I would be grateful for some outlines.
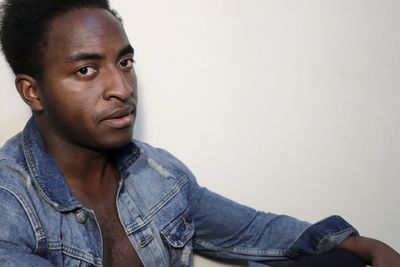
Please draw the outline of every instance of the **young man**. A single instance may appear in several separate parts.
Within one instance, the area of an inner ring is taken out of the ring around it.
[[[169,153],[132,139],[132,131],[136,113],[136,78],[133,68],[133,49],[118,17],[106,0],[54,1],[32,0],[9,0],[3,2],[1,24],[1,43],[4,54],[16,76],[16,87],[23,100],[30,106],[33,115],[22,132],[7,142],[0,152],[0,206],[3,212],[0,217],[0,266],[166,266],[192,266],[193,251],[218,257],[270,261],[297,259],[339,248],[347,249],[372,266],[399,267],[400,255],[381,242],[358,236],[357,231],[340,217],[332,216],[313,225],[291,217],[259,212],[226,199],[199,186],[190,171]],[[345,261],[355,260],[350,255]]]

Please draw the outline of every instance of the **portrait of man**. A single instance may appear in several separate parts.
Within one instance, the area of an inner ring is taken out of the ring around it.
[[[58,0],[54,1],[32,0],[1,0],[0,33],[1,49],[15,81],[15,90],[30,111],[22,129],[7,137],[0,151],[0,266],[64,266],[145,267],[195,266],[194,253],[218,260],[228,260],[251,266],[285,266],[289,267],[314,266],[348,266],[399,267],[400,255],[387,243],[367,236],[343,216],[327,214],[311,223],[294,214],[272,210],[259,211],[205,187],[189,167],[168,150],[159,147],[157,138],[168,137],[174,127],[171,109],[166,120],[161,114],[149,119],[167,127],[162,131],[151,131],[141,115],[153,99],[160,109],[174,106],[168,99],[177,98],[177,104],[194,99],[182,106],[195,105],[182,120],[177,145],[185,143],[183,131],[191,125],[203,125],[201,114],[221,114],[207,104],[207,90],[185,88],[175,97],[165,84],[154,98],[148,97],[141,108],[141,75],[146,66],[136,72],[137,50],[133,31],[142,25],[131,23],[129,12],[119,12],[108,0]],[[263,137],[257,133],[258,124],[268,124],[249,117],[229,115],[218,121],[222,126],[234,125],[246,132],[227,131],[221,135],[230,145],[223,150],[229,155],[210,160],[223,142],[211,142],[202,134],[191,142],[206,153],[196,156],[208,158],[205,169],[218,173],[222,169],[232,170],[239,177],[226,180],[226,186],[241,180],[240,193],[250,192],[245,187],[255,172],[261,176],[261,198],[270,193],[287,195],[290,205],[305,206],[293,200],[309,200],[321,210],[334,210],[323,199],[331,196],[338,202],[342,192],[348,192],[353,200],[359,195],[355,184],[347,184],[334,179],[317,181],[299,173],[301,188],[293,188],[276,178],[270,179],[264,176],[267,172],[260,165],[277,161],[295,170],[306,169],[312,164],[294,165],[303,143],[291,141],[293,145],[283,161],[279,149],[259,152],[270,156],[251,157],[245,145]],[[275,100],[262,97],[249,101],[245,95],[255,91],[235,90],[230,84],[253,86],[250,76],[240,77],[240,65],[218,72],[228,79],[229,94],[215,100],[235,103],[238,113],[249,114],[240,105],[262,111],[263,118]],[[311,100],[308,94],[296,93],[283,85],[275,96],[291,95],[293,112],[313,111],[313,105],[324,105]],[[168,55],[168,47],[161,46],[168,36],[145,31],[153,46],[157,44],[160,51]],[[201,30],[189,22],[180,28],[197,34],[188,34],[182,43],[200,41]],[[329,153],[311,140],[307,149],[315,157],[315,163],[321,163],[319,156]],[[193,83],[198,79],[202,88],[209,84],[208,75],[187,68],[188,75],[194,72]],[[296,124],[276,130],[285,141],[285,135],[302,137],[301,130],[295,135]],[[238,32],[252,32],[244,26],[249,22],[239,19]],[[232,165],[256,166],[239,174]],[[233,3],[229,10],[236,15],[246,11]],[[255,56],[254,51],[233,50],[226,52],[234,59],[233,51]],[[307,192],[317,192],[320,184],[321,191],[330,193],[319,198]],[[253,18],[257,18],[257,7],[244,3],[240,7],[252,8]],[[332,163],[326,177],[340,172]],[[167,33],[175,30],[166,19],[163,26]],[[297,110],[296,101],[313,104]],[[216,8],[201,14],[215,18]],[[221,41],[237,35],[225,31]],[[189,61],[175,64],[184,72],[184,64],[192,66]],[[344,127],[332,133],[339,136],[346,131]],[[338,96],[325,89],[320,89],[331,94],[333,104]],[[172,8],[167,5],[163,11],[171,16]],[[345,199],[342,204],[348,208],[352,202]],[[176,87],[182,89],[182,81],[178,78]],[[166,78],[161,74],[151,80]],[[239,41],[237,47],[249,45]],[[139,117],[142,121],[134,132]],[[201,55],[205,51],[189,51]],[[243,138],[232,141],[231,136]],[[317,62],[310,58],[310,66]],[[327,122],[338,125],[334,119]],[[162,73],[175,73],[165,69]],[[231,105],[221,105],[221,110]],[[285,202],[276,197],[275,202]],[[179,116],[186,112],[181,108]],[[261,172],[254,171],[259,165]],[[203,127],[212,132],[212,127]],[[311,191],[305,191],[311,185]]]

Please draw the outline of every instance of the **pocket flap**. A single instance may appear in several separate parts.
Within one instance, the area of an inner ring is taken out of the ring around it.
[[[165,228],[161,232],[161,233],[172,247],[177,248],[181,248],[191,239],[195,232],[193,220],[188,208],[184,213],[180,215]]]

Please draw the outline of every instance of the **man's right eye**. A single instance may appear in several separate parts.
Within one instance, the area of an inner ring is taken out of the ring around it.
[[[87,77],[91,76],[97,72],[97,70],[95,68],[86,66],[81,68],[77,71],[77,74],[82,77]]]

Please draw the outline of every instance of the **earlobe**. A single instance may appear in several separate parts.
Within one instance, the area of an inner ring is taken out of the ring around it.
[[[32,111],[35,112],[39,112],[43,111],[43,106],[41,101],[39,89],[38,84],[36,80],[30,76],[23,74],[18,74],[15,79],[15,83],[17,90],[24,102],[30,106]]]

